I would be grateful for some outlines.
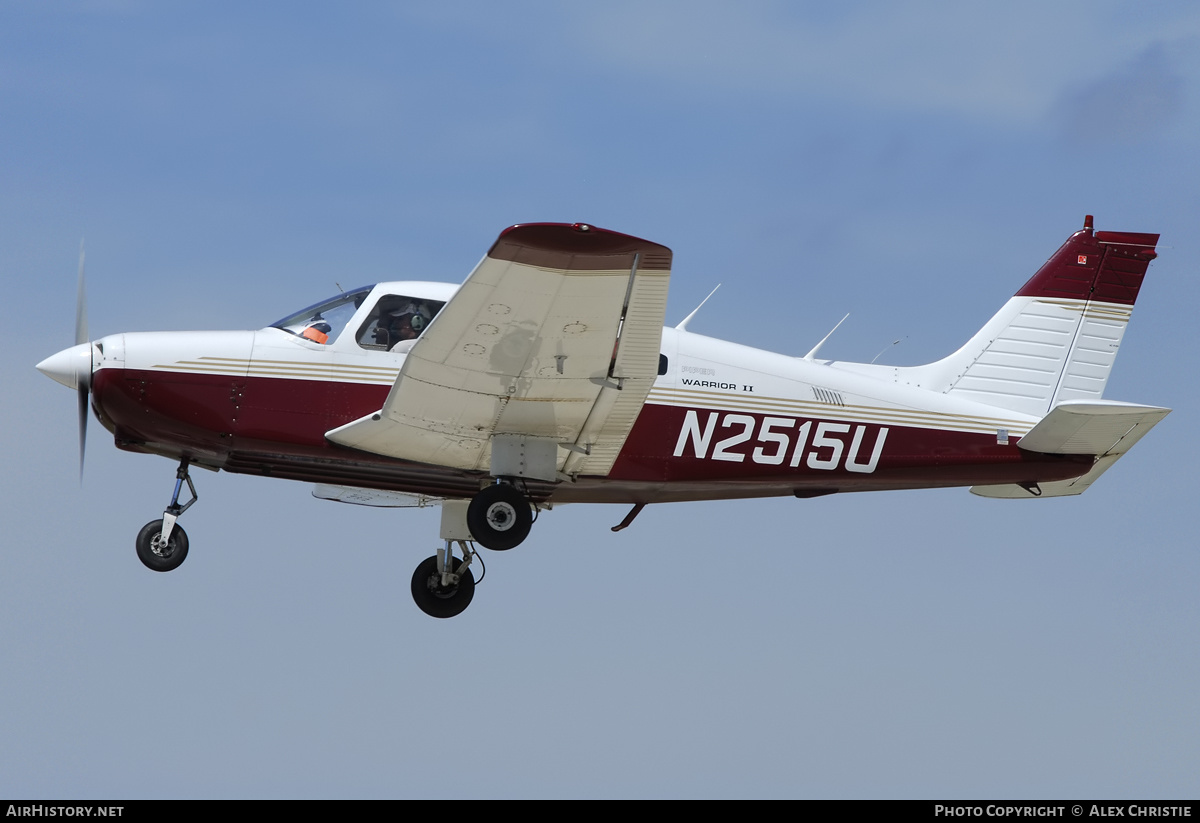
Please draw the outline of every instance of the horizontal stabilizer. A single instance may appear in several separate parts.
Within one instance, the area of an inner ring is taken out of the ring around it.
[[[439,505],[443,499],[420,494],[415,494],[328,484],[318,484],[313,487],[312,495],[316,498],[357,505],[377,507],[415,507],[419,508]]]
[[[1169,413],[1171,409],[1110,401],[1066,402],[1057,406],[1019,441],[1018,445],[1024,450],[1057,454],[1093,454],[1099,456],[1126,452],[1148,431]]]
[[[1170,413],[1171,409],[1110,401],[1066,402],[1057,406],[1017,443],[1024,450],[1055,454],[1093,454],[1097,459],[1090,471],[1078,478],[1026,486],[1017,484],[971,487],[972,493],[985,497],[1002,498],[1056,497],[1081,494],[1085,490],[1153,427]]]

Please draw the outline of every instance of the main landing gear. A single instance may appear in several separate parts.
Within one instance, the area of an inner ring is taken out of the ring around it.
[[[498,479],[494,484],[484,487],[470,500],[445,500],[442,504],[441,534],[446,546],[421,563],[413,574],[411,590],[415,604],[426,614],[438,618],[453,617],[463,612],[473,599],[476,581],[470,566],[477,561],[482,568],[482,559],[474,547],[476,542],[488,549],[500,551],[511,549],[520,544],[529,534],[534,518],[533,506],[523,492],[506,479]],[[460,548],[462,559],[453,555],[455,544]]]
[[[177,477],[170,505],[166,508],[162,519],[149,522],[143,527],[136,538],[136,546],[138,557],[145,566],[153,571],[166,572],[176,569],[186,558],[188,551],[188,538],[183,529],[176,524],[177,518],[197,501],[198,497],[188,471],[189,461],[184,459],[177,470]],[[191,496],[190,500],[180,506],[179,498],[184,481],[188,486]]]
[[[498,551],[508,550],[517,546],[528,536],[533,522],[532,508],[526,496],[512,484],[499,479],[495,484],[485,487],[471,499],[467,513],[467,524],[474,539],[487,548]]]

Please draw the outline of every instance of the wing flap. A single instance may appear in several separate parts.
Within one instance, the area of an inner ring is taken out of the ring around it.
[[[610,386],[603,388],[576,442],[576,447],[565,461],[564,470],[567,474],[606,475],[611,468],[638,416],[657,375],[661,348],[661,337],[667,297],[668,278],[656,276],[637,276],[634,280],[613,368],[613,375],[621,379],[621,390],[615,390]]]

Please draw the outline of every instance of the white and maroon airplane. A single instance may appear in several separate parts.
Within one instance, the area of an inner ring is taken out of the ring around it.
[[[446,618],[464,611],[474,594],[475,543],[497,551],[522,543],[537,513],[560,503],[599,502],[631,504],[620,530],[648,503],[959,486],[989,498],[1032,498],[1080,494],[1170,410],[1100,399],[1159,235],[1093,231],[1091,216],[965,346],[942,360],[915,368],[849,363],[766,352],[663,325],[672,255],[665,246],[584,224],[526,224],[507,228],[462,285],[391,281],[341,294],[257,331],[126,333],[88,341],[81,294],[76,345],[44,360],[37,369],[79,392],[82,452],[88,402],[119,448],[179,460],[172,502],[136,539],[137,555],[153,571],[172,571],[185,560],[189,541],[176,520],[196,499],[189,466],[313,482],[316,497],[365,505],[442,505],[441,549],[418,566],[411,583],[415,603],[429,615]],[[192,497],[179,502],[185,481]]]

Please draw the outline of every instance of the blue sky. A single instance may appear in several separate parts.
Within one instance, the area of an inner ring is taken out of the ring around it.
[[[797,797],[1195,797],[1200,764],[1199,557],[1192,512],[1198,397],[1191,310],[1200,296],[1189,249],[1200,223],[1200,13],[1186,3],[615,3],[247,4],[114,1],[0,6],[0,267],[10,326],[0,457],[6,476],[0,507],[0,796],[81,797],[774,796]],[[911,364],[957,349],[1091,212],[1103,228],[1164,234],[1106,395],[1177,410],[1083,497],[1022,503],[979,499],[959,490],[650,507],[620,535],[624,507],[568,506],[544,516],[519,550],[486,556],[488,573],[469,611],[450,622],[425,619],[407,595],[412,569],[437,546],[437,511],[377,511],[313,500],[306,485],[199,472],[200,501],[185,517],[192,555],[175,574],[151,574],[136,561],[132,538],[168,502],[175,468],[165,460],[121,453],[93,420],[83,487],[76,477],[74,399],[32,366],[72,341],[77,246],[86,237],[92,335],[151,329],[255,328],[352,285],[402,278],[460,281],[507,224],[581,220],[665,243],[676,252],[667,322],[680,321],[718,282],[724,285],[689,330],[801,355],[850,311],[822,355]]]

